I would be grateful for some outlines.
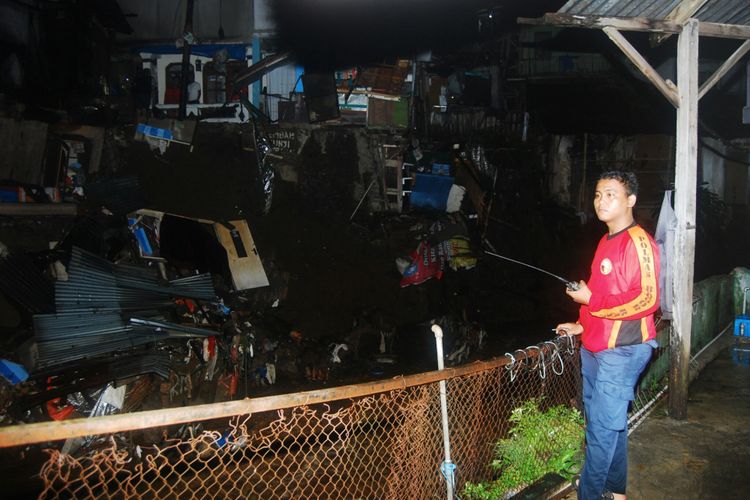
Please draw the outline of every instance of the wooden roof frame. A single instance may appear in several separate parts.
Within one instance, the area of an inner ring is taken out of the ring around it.
[[[695,252],[698,122],[698,102],[750,49],[750,26],[707,22],[702,22],[692,17],[707,0],[684,0],[663,19],[651,19],[639,17],[609,17],[589,15],[574,15],[563,13],[548,13],[540,18],[518,18],[518,24],[543,25],[592,29],[601,29],[623,53],[676,109],[675,208],[677,223],[673,261],[673,317],[670,335],[669,412],[674,419],[683,420],[687,418],[687,404],[692,318],[692,299]],[[674,34],[678,34],[677,59],[677,84],[661,77],[642,55],[625,38],[621,31],[651,32],[657,43]],[[726,61],[698,87],[698,49],[700,36],[745,40]]]

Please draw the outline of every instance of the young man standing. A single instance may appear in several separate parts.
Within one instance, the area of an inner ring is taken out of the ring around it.
[[[584,406],[586,418],[586,456],[578,488],[578,498],[584,500],[606,498],[625,499],[627,476],[627,412],[630,401],[634,399],[634,386],[651,357],[655,342],[654,312],[659,308],[658,276],[659,272],[659,254],[653,238],[634,221],[633,213],[638,191],[637,179],[632,172],[610,171],[602,174],[596,186],[594,206],[597,217],[607,225],[608,231],[599,242],[591,267],[591,276],[588,282],[580,281],[578,290],[567,289],[566,293],[577,303],[581,304],[578,323],[561,323],[556,327],[560,334],[582,335],[581,357]]]

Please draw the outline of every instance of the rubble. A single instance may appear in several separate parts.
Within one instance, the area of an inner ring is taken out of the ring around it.
[[[440,203],[424,206],[405,184],[397,205],[382,202],[376,144],[351,131],[305,131],[305,140],[296,151],[276,156],[260,122],[227,127],[152,118],[131,133],[118,130],[102,134],[103,159],[96,173],[87,177],[87,165],[80,165],[80,189],[71,201],[77,215],[60,225],[58,219],[37,219],[41,227],[56,225],[59,233],[31,251],[5,252],[3,259],[14,258],[11,270],[25,266],[24,279],[3,290],[21,313],[23,349],[11,345],[9,361],[23,364],[29,375],[25,382],[3,385],[0,412],[4,424],[97,416],[104,414],[214,402],[299,390],[312,386],[349,383],[424,368],[413,360],[424,359],[431,370],[435,358],[422,345],[432,346],[429,322],[436,310],[429,279],[467,272],[477,264],[470,202],[453,182],[453,153],[435,153],[422,143],[408,161],[391,161],[389,169],[399,169],[399,177],[435,181],[445,188]],[[448,321],[446,363],[457,364],[479,356],[485,345],[482,326],[456,317]],[[225,159],[240,153],[254,200],[252,206],[239,197],[246,185],[216,198],[212,207],[193,185],[204,181],[207,189],[225,188],[241,177],[239,163],[226,168],[220,160],[207,170],[207,160],[218,151]],[[272,161],[294,157],[313,157],[292,176],[277,180]],[[180,134],[191,147],[168,147],[152,152],[142,139],[167,140],[161,130]],[[408,143],[397,135],[385,141],[391,158],[407,157]],[[67,453],[84,453],[104,443],[83,439],[65,443]],[[332,154],[342,162],[341,178],[318,167]],[[370,149],[356,173],[343,166],[359,157],[361,148]],[[351,182],[363,184],[356,210],[346,219],[355,203]],[[411,287],[401,288],[415,268],[419,271]],[[402,259],[402,273],[392,265],[396,258]],[[419,269],[427,256],[428,273]],[[343,206],[342,216],[330,215]]]

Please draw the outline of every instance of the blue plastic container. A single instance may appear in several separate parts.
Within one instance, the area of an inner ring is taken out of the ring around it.
[[[410,203],[412,207],[428,208],[440,211],[445,211],[450,190],[453,184],[453,177],[448,176],[416,173],[415,180],[410,199]]]
[[[750,338],[750,315],[740,315],[735,318],[734,325],[734,336],[741,337],[746,337]]]

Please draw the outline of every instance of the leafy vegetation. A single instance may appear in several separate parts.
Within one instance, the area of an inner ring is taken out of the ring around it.
[[[464,489],[464,496],[473,499],[497,499],[528,486],[548,473],[555,472],[568,479],[580,471],[583,458],[584,422],[581,413],[576,409],[560,405],[552,407],[545,411],[540,411],[539,402],[533,398],[514,410],[510,418],[512,425],[508,438],[500,440],[496,445],[495,452],[496,457],[491,463],[492,468],[498,471],[498,477],[493,481],[476,484],[467,482]]]

